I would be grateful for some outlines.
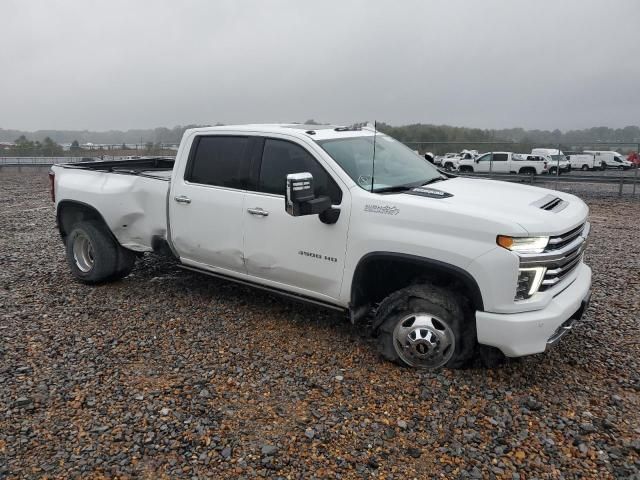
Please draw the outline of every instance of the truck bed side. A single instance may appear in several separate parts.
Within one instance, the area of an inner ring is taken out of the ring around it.
[[[167,227],[166,204],[172,170],[172,163],[155,166],[134,161],[121,162],[99,162],[69,165],[56,165],[51,169],[55,174],[55,186],[56,210],[58,215],[70,206],[81,206],[95,209],[104,220],[115,237],[122,246],[135,251],[151,251],[155,242],[160,239],[166,239]]]

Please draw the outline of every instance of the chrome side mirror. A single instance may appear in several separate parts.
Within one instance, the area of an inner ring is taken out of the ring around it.
[[[288,174],[286,178],[285,210],[292,216],[299,216],[321,214],[331,208],[331,199],[327,196],[315,197],[313,183],[313,176],[307,172],[302,173]]]

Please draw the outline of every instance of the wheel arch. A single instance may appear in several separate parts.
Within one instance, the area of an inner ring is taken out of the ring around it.
[[[64,241],[76,223],[89,220],[95,220],[101,223],[109,234],[119,246],[118,241],[100,212],[94,207],[81,201],[73,200],[63,200],[58,203],[56,211],[56,220],[59,232]]]
[[[391,293],[407,286],[424,281],[430,281],[440,285],[457,287],[467,298],[473,310],[483,310],[484,306],[481,292],[478,284],[471,274],[461,268],[451,264],[437,260],[403,253],[378,251],[366,254],[359,261],[354,271],[351,287],[350,302],[349,306],[352,313],[352,321],[356,321],[365,317],[374,306]]]

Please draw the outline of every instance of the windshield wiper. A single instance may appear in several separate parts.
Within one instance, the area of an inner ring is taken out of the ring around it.
[[[421,185],[421,186],[425,186],[435,182],[440,181],[448,180],[448,178],[438,177],[436,177],[432,179]]]
[[[411,184],[401,185],[387,187],[383,187],[377,188],[372,190],[373,193],[379,193],[400,192],[410,190],[421,185],[417,185],[414,183]]]
[[[440,177],[436,177],[425,182],[423,181],[400,185],[386,187],[382,187],[372,190],[373,193],[384,193],[401,192],[413,189],[414,188],[428,185],[435,182],[440,181],[447,180],[447,178]]]

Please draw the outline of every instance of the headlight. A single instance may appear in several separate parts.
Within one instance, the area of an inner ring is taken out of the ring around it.
[[[529,298],[538,291],[546,271],[546,267],[533,267],[529,268],[520,268],[517,283],[515,299],[518,300],[523,300]]]
[[[519,253],[542,253],[546,247],[549,241],[549,236],[533,237],[515,237],[498,235],[496,240],[498,245],[509,250]]]

